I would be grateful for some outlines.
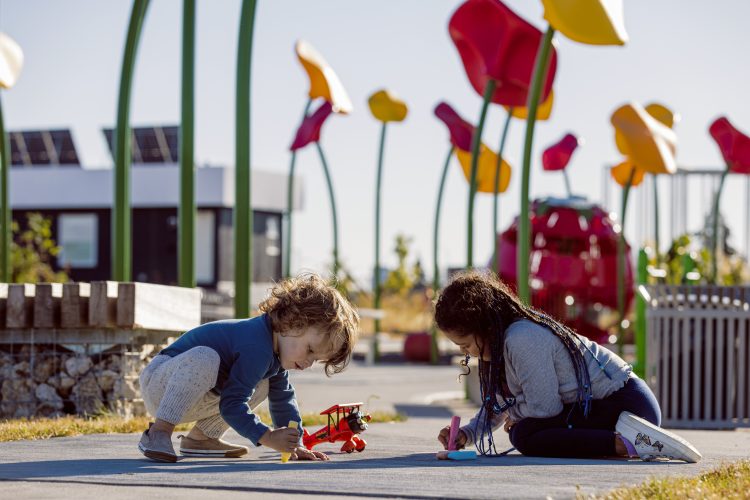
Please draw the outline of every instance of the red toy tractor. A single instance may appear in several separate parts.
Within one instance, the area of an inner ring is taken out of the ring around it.
[[[362,452],[366,446],[367,442],[357,435],[367,429],[371,416],[359,410],[363,402],[353,403],[337,404],[322,412],[321,415],[328,415],[328,424],[313,434],[309,434],[305,428],[303,436],[303,443],[306,448],[311,450],[315,445],[327,442],[345,441],[340,451],[350,453],[354,451]]]

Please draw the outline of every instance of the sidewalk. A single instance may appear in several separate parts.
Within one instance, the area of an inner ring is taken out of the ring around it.
[[[471,462],[441,462],[433,457],[438,448],[435,436],[454,411],[468,418],[474,409],[456,401],[440,401],[441,396],[454,396],[461,386],[456,383],[457,366],[381,365],[370,367],[355,363],[346,372],[327,381],[320,371],[293,374],[303,412],[319,411],[335,403],[370,399],[368,410],[397,410],[411,415],[407,423],[373,424],[363,435],[369,445],[363,453],[341,454],[332,443],[315,448],[330,454],[331,462],[279,462],[278,454],[263,448],[253,449],[248,458],[232,460],[184,459],[173,465],[148,461],[137,452],[138,435],[97,435],[39,441],[2,443],[0,458],[0,487],[5,498],[109,498],[141,497],[180,498],[247,497],[248,493],[276,498],[296,498],[300,495],[315,498],[504,498],[571,498],[579,491],[587,493],[640,482],[654,475],[693,475],[725,462],[749,457],[750,432],[679,431],[705,454],[701,464],[663,463],[617,460],[541,459],[514,454],[501,458],[484,458]],[[498,450],[509,448],[507,436],[501,431],[496,434]],[[233,433],[228,438],[240,440]]]

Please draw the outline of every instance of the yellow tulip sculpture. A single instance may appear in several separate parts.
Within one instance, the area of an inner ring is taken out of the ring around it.
[[[322,98],[331,103],[334,113],[349,114],[352,110],[352,103],[339,78],[326,61],[309,42],[300,39],[295,45],[295,51],[299,61],[308,75],[310,84],[308,95],[310,99]]]
[[[542,0],[545,20],[550,24],[539,47],[533,72],[531,91],[529,92],[527,105],[530,115],[527,120],[521,176],[521,204],[518,234],[517,254],[518,296],[527,303],[531,300],[528,280],[529,270],[529,252],[530,242],[529,207],[530,170],[536,113],[539,103],[543,79],[547,71],[554,34],[556,29],[573,41],[591,45],[624,45],[628,40],[623,21],[623,0]]]
[[[8,187],[10,163],[10,151],[9,142],[5,132],[1,102],[0,105],[0,239],[0,282],[11,282],[10,244],[12,239],[11,230],[11,224],[12,220],[10,211],[8,195],[9,191]],[[22,48],[10,37],[0,32],[0,88],[8,90],[13,87],[20,76],[24,60]]]
[[[381,184],[386,130],[388,122],[401,122],[407,117],[408,109],[406,103],[390,91],[384,89],[376,92],[369,97],[368,102],[369,108],[373,116],[382,123],[381,130],[377,168],[376,181],[375,226],[375,254],[374,277],[374,308],[379,310],[381,299],[380,248]],[[376,318],[375,323],[373,342],[373,351],[375,360],[379,359],[378,333],[380,329],[380,321]]]
[[[337,75],[319,52],[308,42],[304,40],[298,40],[295,45],[295,53],[309,80],[308,98],[303,113],[301,124],[307,119],[309,110],[315,99],[322,99],[330,104],[333,112],[339,114],[349,114],[353,108],[350,98]],[[291,154],[287,191],[286,231],[283,273],[288,278],[291,274],[291,258],[292,238],[294,173],[295,171],[297,150],[293,147]],[[333,237],[333,271],[334,277],[338,275],[340,265],[339,256],[339,243],[336,204],[332,181],[325,155],[320,142],[316,140],[315,144],[327,183],[332,213]]]
[[[657,175],[665,174],[672,174],[676,168],[675,162],[670,162],[669,157],[673,158],[676,141],[676,136],[662,128],[672,129],[675,123],[679,121],[679,117],[664,105],[657,103],[651,103],[642,110],[635,108],[627,111],[621,110],[617,120],[620,126],[630,130],[634,137],[630,139],[622,132],[616,128],[615,139],[618,150],[623,154],[632,158],[636,156],[644,156],[652,153],[654,148],[671,150],[672,154],[667,156],[666,160],[660,158],[640,158],[639,161],[655,161],[658,167],[651,173],[653,177],[654,223],[654,246],[657,268],[660,264],[659,223],[659,209]],[[642,144],[641,137],[652,137],[653,143]],[[640,147],[644,151],[639,151]]]
[[[676,170],[676,135],[667,125],[675,120],[665,117],[663,106],[652,106],[651,110],[665,122],[662,122],[637,103],[628,103],[615,110],[611,117],[611,122],[615,129],[615,140],[618,148],[627,158],[626,166],[619,165],[612,172],[616,179],[624,179],[629,165],[630,171],[623,186],[623,192],[621,214],[621,230],[618,242],[618,310],[620,317],[618,328],[618,346],[621,353],[624,336],[623,322],[625,315],[625,292],[624,288],[625,256],[625,242],[624,235],[628,195],[631,187],[641,180],[644,172],[653,174],[672,173]]]
[[[544,11],[544,17],[552,27],[574,41],[590,45],[623,45],[629,40],[624,24],[623,2],[616,0],[542,0]]]
[[[480,192],[493,194],[497,192],[502,193],[506,191],[509,185],[511,176],[511,167],[505,160],[500,157],[485,144],[481,143],[476,180],[476,190]],[[471,152],[469,152],[458,149],[456,154],[467,182],[470,182],[471,168]],[[500,170],[499,181],[496,183],[496,174],[498,162],[501,165]]]

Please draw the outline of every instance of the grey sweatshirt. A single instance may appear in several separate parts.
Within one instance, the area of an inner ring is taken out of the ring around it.
[[[511,324],[506,330],[504,352],[508,388],[515,398],[516,404],[507,411],[495,416],[492,422],[493,431],[501,426],[508,417],[515,423],[527,417],[546,418],[561,414],[564,404],[576,402],[578,386],[572,361],[563,343],[547,327],[528,320],[520,320]],[[631,374],[632,367],[611,351],[584,337],[578,337],[589,349],[580,346],[591,378],[593,399],[603,399],[624,386]],[[478,422],[478,414],[466,425],[461,428],[473,442]],[[502,401],[498,393],[498,401]]]

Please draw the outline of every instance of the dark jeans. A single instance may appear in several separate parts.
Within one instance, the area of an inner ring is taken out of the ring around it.
[[[661,424],[661,413],[655,397],[645,382],[639,378],[631,377],[622,388],[603,399],[592,401],[590,412],[586,419],[583,415],[583,410],[577,403],[567,404],[559,415],[548,418],[526,418],[512,426],[510,433],[510,441],[521,454],[532,456],[583,458],[615,456],[615,426],[621,412],[628,411],[656,425]]]

